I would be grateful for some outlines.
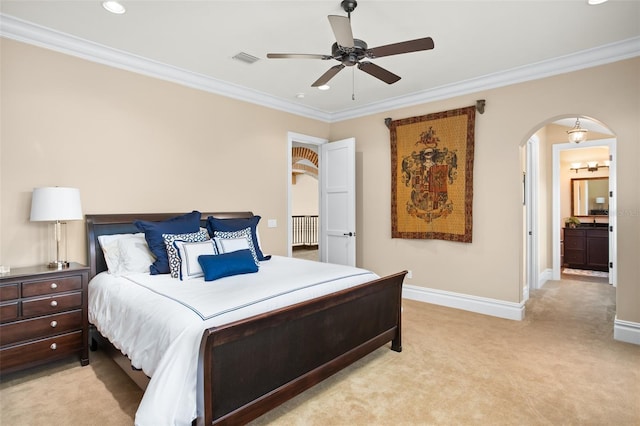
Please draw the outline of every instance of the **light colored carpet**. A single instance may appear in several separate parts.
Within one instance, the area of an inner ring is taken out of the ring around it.
[[[605,284],[565,280],[548,282],[542,290],[535,291],[527,305],[527,318],[522,321],[512,321],[411,301],[404,301],[403,326],[403,353],[397,353],[383,347],[318,385],[254,421],[252,425],[619,425],[640,425],[640,346],[614,341],[612,336],[615,288]],[[7,378],[0,387],[1,425],[51,424],[56,425],[130,425],[141,393],[111,361],[99,353],[92,353],[91,366],[81,367],[74,361]]]

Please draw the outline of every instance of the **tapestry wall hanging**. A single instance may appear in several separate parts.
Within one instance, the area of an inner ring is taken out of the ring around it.
[[[415,239],[436,239],[471,243],[472,238],[473,160],[474,152],[475,106],[392,121],[389,126],[391,136],[392,199],[392,238]]]

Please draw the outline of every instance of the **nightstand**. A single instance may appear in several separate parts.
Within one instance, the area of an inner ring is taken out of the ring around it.
[[[0,276],[0,374],[5,374],[77,354],[83,366],[89,364],[87,304],[88,267],[72,262],[69,268],[58,270],[49,269],[46,265],[11,269],[10,273]]]

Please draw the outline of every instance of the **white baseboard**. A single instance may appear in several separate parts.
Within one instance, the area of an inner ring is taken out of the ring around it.
[[[524,303],[520,303],[508,302],[500,300],[480,297],[445,291],[410,285],[403,285],[403,297],[409,299],[449,307],[511,320],[522,320],[524,317]]]
[[[620,341],[640,345],[640,323],[632,322],[628,321],[620,320],[616,318],[614,321],[614,339]]]
[[[537,289],[541,289],[547,281],[552,280],[553,274],[553,270],[551,269],[546,269],[541,273],[539,274],[538,281]]]

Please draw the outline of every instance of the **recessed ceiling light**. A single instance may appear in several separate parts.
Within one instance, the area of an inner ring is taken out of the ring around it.
[[[296,98],[301,99],[305,97],[305,94],[301,92],[296,94]]]
[[[586,2],[590,5],[598,5],[606,2],[608,0],[589,0]]]
[[[102,6],[108,11],[115,14],[123,14],[127,11],[126,10],[124,6],[118,2],[113,0],[108,0],[110,1],[104,1],[102,2]]]
[[[318,89],[324,91],[329,90],[330,88],[330,86],[325,84],[325,85],[318,86]]]

